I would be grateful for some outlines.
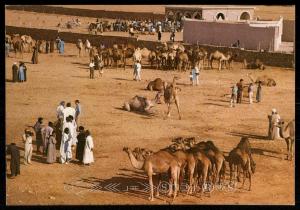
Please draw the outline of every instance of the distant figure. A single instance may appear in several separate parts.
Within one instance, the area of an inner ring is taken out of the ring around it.
[[[7,154],[10,154],[11,156],[10,168],[11,172],[11,178],[13,178],[18,175],[20,175],[20,152],[18,148],[15,143],[11,143],[7,148]]]
[[[237,95],[237,103],[242,103],[243,93],[243,89],[244,87],[243,82],[243,78],[242,80],[241,78],[239,83],[237,83],[238,90]]]
[[[7,40],[5,43],[5,57],[9,57],[10,45]]]
[[[37,153],[42,153],[41,148],[43,146],[42,135],[41,129],[42,129],[43,118],[41,117],[39,117],[37,122],[36,123],[33,127],[35,131],[36,141],[37,149]]]
[[[31,164],[31,160],[33,149],[32,143],[32,139],[33,133],[31,132],[27,129],[25,129],[25,132],[22,137],[23,139],[24,144],[25,142],[24,153],[25,151],[24,158],[24,163],[25,165],[30,164]]]
[[[162,35],[160,29],[158,32],[158,41],[161,41],[161,37]]]
[[[190,80],[190,84],[193,85],[193,74],[192,69],[189,76]]]
[[[49,138],[48,140],[47,153],[47,158],[46,162],[48,163],[52,163],[56,162],[56,134],[57,133],[53,132],[52,133]]]
[[[48,143],[50,136],[51,136],[54,129],[52,128],[54,127],[52,122],[49,122],[47,126],[42,128],[41,132],[42,132],[43,148],[43,155],[45,156],[47,155],[47,151]]]
[[[18,73],[19,69],[16,62],[14,62],[12,68],[12,81],[14,82],[18,82]]]
[[[55,42],[56,41],[52,40],[50,42],[50,53],[53,53],[54,51],[55,46]]]
[[[57,36],[56,41],[56,48],[59,53],[60,44],[60,40],[61,41],[59,36]]]
[[[84,150],[83,160],[83,164],[85,164],[89,165],[94,162],[93,149],[94,147],[93,140],[89,131],[88,129],[86,132],[86,142]]]
[[[278,113],[277,114],[277,110],[273,108],[272,111],[272,113],[270,117],[269,118],[271,122],[271,126],[269,126],[270,128],[269,135],[269,139],[271,140],[278,139],[280,137],[279,134],[279,128],[277,126],[280,119],[280,117]]]
[[[31,62],[32,60],[32,64],[38,64],[38,50],[36,46],[33,47],[34,51],[33,52]]]
[[[64,46],[65,44],[62,38],[59,43],[59,52],[60,54],[64,54]]]
[[[92,60],[89,65],[90,75],[90,79],[94,79],[94,71],[95,65],[93,60]]]
[[[64,119],[64,114],[63,112],[65,108],[65,101],[61,101],[59,105],[56,110],[57,116],[57,118],[60,122],[62,127]]]
[[[257,103],[261,102],[261,98],[262,90],[261,81],[259,81],[258,84],[256,95],[256,99]]]
[[[19,66],[18,76],[19,82],[24,82],[25,80],[25,70],[24,63],[21,62]]]
[[[139,81],[141,81],[141,67],[142,67],[139,61],[137,61],[134,66],[134,80]]]
[[[79,126],[79,134],[77,136],[78,141],[76,149],[76,159],[80,161],[82,164],[83,158],[84,150],[86,142],[86,134],[83,126]]]
[[[76,105],[75,110],[75,120],[78,126],[79,122],[79,116],[81,113],[81,108],[80,101],[79,100],[75,100],[75,107]]]
[[[195,75],[196,79],[195,77],[196,81],[196,85],[199,85],[199,76],[200,72],[198,67],[196,65],[195,68]]]
[[[49,41],[46,41],[46,53],[48,54],[49,53],[50,43]]]
[[[175,33],[176,32],[172,31],[170,37],[170,41],[174,42],[175,40]]]
[[[236,102],[237,100],[237,96],[238,88],[236,84],[234,84],[232,88],[231,97],[230,103],[230,107],[235,107]]]
[[[253,91],[254,88],[253,83],[250,83],[248,89],[249,103],[252,104],[253,102],[253,93],[254,89]]]

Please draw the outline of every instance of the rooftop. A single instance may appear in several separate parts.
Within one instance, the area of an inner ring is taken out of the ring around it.
[[[237,5],[167,5],[164,7],[169,8],[176,8],[193,9],[197,8],[200,9],[254,9],[257,7],[253,6]]]

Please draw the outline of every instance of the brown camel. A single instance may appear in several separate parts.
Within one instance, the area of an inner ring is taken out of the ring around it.
[[[179,118],[181,121],[181,115],[179,105],[179,101],[178,90],[180,90],[181,89],[176,86],[176,80],[179,78],[175,76],[174,75],[173,82],[170,84],[165,85],[164,90],[164,100],[168,107],[167,117],[170,117],[171,105],[171,103],[175,102],[178,112]]]
[[[150,191],[150,195],[149,200],[152,201],[154,200],[153,186],[153,182],[152,178],[154,174],[155,175],[165,173],[170,173],[170,177],[171,177],[169,181],[170,185],[168,196],[171,196],[173,192],[173,200],[176,198],[178,190],[178,179],[180,171],[180,167],[177,158],[169,153],[170,152],[163,151],[159,151],[154,153],[148,157],[144,160],[140,160],[140,161],[136,159],[131,150],[131,149],[124,147],[123,149],[128,155],[131,163],[134,168],[142,170],[146,173],[149,179]],[[159,196],[159,190],[157,186],[157,194],[155,195]],[[175,188],[174,194],[172,184],[174,184]]]
[[[20,35],[16,34],[18,35],[13,35],[12,38],[12,43],[15,53],[15,57],[17,57],[17,53],[19,53],[20,56],[21,54],[21,58],[23,58],[24,46],[25,48],[24,42],[21,38]]]
[[[295,132],[295,119],[294,119],[287,123],[284,120],[280,119],[277,126],[280,130],[279,131],[280,137],[285,139],[287,146],[287,160],[292,160],[294,155],[294,150]]]
[[[244,60],[244,68],[247,69],[257,69],[264,70],[265,68],[265,67],[262,62],[258,59],[257,58],[255,62],[250,62],[249,64],[245,58]]]
[[[228,61],[228,63],[230,63],[232,56],[231,54],[227,54],[226,57],[224,54],[217,50],[218,51],[214,51],[216,52],[210,54],[209,60],[210,68],[213,69],[213,68],[212,64],[214,60],[215,60],[219,61],[219,65],[218,69],[221,70],[222,66],[224,63],[224,62]],[[229,67],[230,69],[230,64]]]
[[[147,90],[154,91],[152,90],[156,91],[160,91],[164,90],[164,82],[161,78],[157,78],[154,80],[149,82],[147,86]]]
[[[189,59],[188,54],[179,50],[177,50],[176,56],[177,70],[181,71],[183,67],[184,72],[185,71],[189,68],[190,65],[189,64]]]

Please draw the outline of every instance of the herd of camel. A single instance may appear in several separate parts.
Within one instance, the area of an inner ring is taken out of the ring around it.
[[[187,178],[188,182],[187,194],[192,194],[197,193],[198,189],[201,189],[201,194],[203,194],[207,188],[208,184],[224,186],[226,171],[228,161],[230,178],[229,186],[234,188],[236,185],[236,179],[239,183],[243,174],[242,188],[244,188],[245,180],[249,178],[249,192],[251,189],[251,177],[255,172],[256,164],[252,156],[251,147],[250,143],[247,137],[242,137],[237,146],[231,150],[227,156],[210,140],[197,142],[195,137],[189,137],[187,138],[179,137],[172,140],[172,144],[164,148],[154,152],[146,148],[137,147],[133,149],[124,146],[123,150],[127,153],[132,166],[136,169],[143,170],[148,177],[150,188],[150,201],[154,201],[154,185],[153,181],[154,177],[157,179],[156,188],[156,197],[159,197],[159,187],[161,183],[163,174],[167,174],[169,183],[169,189],[168,196],[173,196],[173,201],[178,194],[179,188],[185,178]],[[280,128],[280,136],[285,139],[287,143],[288,151],[287,159],[292,161],[293,155],[293,145],[295,138],[295,120],[286,123],[281,119],[277,126]]]

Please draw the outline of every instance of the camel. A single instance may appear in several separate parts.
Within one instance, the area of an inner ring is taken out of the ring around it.
[[[137,160],[130,149],[124,146],[123,151],[124,151],[128,154],[130,161],[133,167],[140,170],[144,170],[144,171],[147,175],[149,180],[150,190],[150,195],[149,200],[152,201],[154,200],[153,186],[153,175],[159,175],[163,173],[170,173],[170,175],[171,179],[169,180],[170,186],[168,196],[171,196],[172,194],[173,189],[172,184],[174,184],[175,188],[175,190],[173,194],[173,200],[176,198],[179,186],[178,185],[178,179],[180,171],[180,167],[177,158],[169,153],[170,152],[163,151],[159,151],[154,153],[148,157],[144,160]],[[157,186],[157,191],[156,196],[159,196],[159,190]],[[158,185],[159,186],[160,182]]]
[[[280,130],[279,131],[280,137],[285,139],[287,146],[287,160],[292,160],[294,155],[294,150],[295,132],[295,119],[292,120],[287,123],[284,120],[280,119],[277,126]]]
[[[177,109],[179,117],[179,120],[181,120],[181,115],[179,105],[179,101],[178,90],[180,90],[181,89],[176,86],[176,80],[179,78],[175,76],[174,75],[173,82],[170,84],[165,83],[164,92],[164,100],[168,107],[167,117],[170,117],[171,105],[171,103],[175,102]]]
[[[244,68],[247,69],[257,69],[264,70],[265,68],[265,67],[262,62],[258,59],[257,58],[255,62],[247,63],[247,61],[248,60],[244,59]]]
[[[23,58],[23,54],[25,45],[23,40],[21,39],[20,35],[16,34],[15,33],[12,37],[12,43],[15,53],[15,57],[17,57],[17,53],[21,54],[21,58]]]
[[[134,51],[134,47],[132,47],[128,45],[124,47],[121,47],[124,49],[122,50],[123,56],[124,69],[125,71],[126,65],[126,59],[128,58],[132,58],[134,54],[135,50]]]
[[[167,54],[167,65],[169,69],[171,69],[175,70],[176,68],[176,61],[177,51],[173,50],[170,50]]]
[[[164,86],[165,86],[167,85],[163,83],[165,83],[161,78],[157,78],[154,80],[149,82],[147,86],[147,90],[154,91],[152,90],[156,91],[160,91],[164,90]]]
[[[183,52],[182,52],[178,50],[176,54],[176,58],[177,68],[180,72],[182,69],[183,68],[185,72],[189,67],[189,58],[187,53]]]
[[[85,52],[86,54],[86,51],[89,55],[89,53],[92,48],[92,46],[88,39],[87,38],[84,44]]]
[[[133,111],[144,112],[148,113],[152,107],[154,107],[155,102],[146,98],[146,97],[136,95],[131,99],[128,101],[124,103],[123,108],[128,111]]]
[[[83,48],[83,43],[81,39],[78,39],[76,45],[76,46],[78,49],[79,50],[78,57],[81,57],[81,52]]]
[[[108,48],[102,49],[98,48],[98,53],[100,56],[101,54],[103,59],[104,65],[104,66],[109,67],[107,66],[112,66],[113,62],[114,62],[113,57],[113,50],[112,48]]]
[[[261,81],[261,85],[272,87],[270,86],[276,86],[276,83],[274,79],[270,77],[266,76],[268,75],[258,76],[255,80],[253,77],[251,73],[248,73],[247,75],[252,82],[255,83],[259,83],[259,81]]]
[[[94,59],[97,54],[98,56],[98,51],[93,47],[92,47],[89,52],[90,63],[92,60],[96,60]]]
[[[213,69],[212,62],[213,64],[213,60],[217,60],[219,61],[219,65],[218,69],[221,70],[222,66],[223,63],[227,61],[230,63],[232,57],[233,56],[229,54],[226,56],[222,53],[217,50],[218,51],[214,51],[216,52],[210,54],[209,61],[210,68]],[[229,66],[230,68],[230,65]]]
[[[242,189],[244,186],[244,184],[247,177],[249,178],[249,189],[247,190],[251,191],[251,171],[254,175],[255,171],[256,165],[254,161],[251,161],[251,157],[247,152],[240,149],[241,148],[235,147],[229,154],[228,159],[230,170],[230,183],[232,183],[233,173],[236,175],[234,175],[235,179],[237,176],[239,181],[239,171],[241,167],[243,171],[243,180]]]
[[[113,48],[112,51],[111,57],[114,62],[115,64],[116,62],[116,68],[118,68],[119,63],[117,62],[122,61],[127,60],[125,59],[124,58],[124,54],[122,50],[123,49],[117,49]],[[124,64],[124,68],[125,70],[125,66]]]
[[[157,58],[158,54],[156,51],[150,51],[149,53],[148,60],[150,64],[151,68],[153,68],[153,63],[156,62],[157,62],[156,68],[157,70],[159,66],[159,62]]]

